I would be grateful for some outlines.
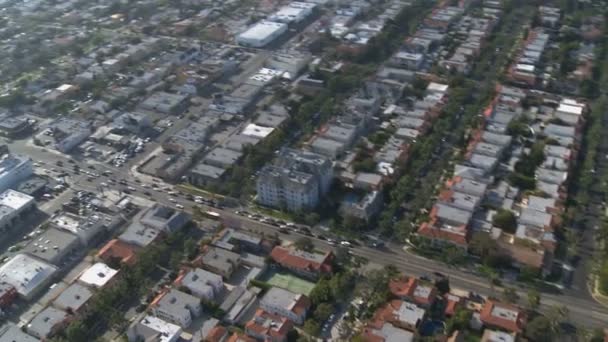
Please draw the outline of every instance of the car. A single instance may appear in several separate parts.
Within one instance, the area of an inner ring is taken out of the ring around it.
[[[334,239],[329,238],[326,240],[329,245],[334,246],[337,244],[336,241],[332,240]]]
[[[169,197],[168,200],[173,203],[177,202],[177,200],[175,198]]]
[[[87,167],[92,170],[95,170],[95,166],[93,165],[88,165]]]
[[[149,196],[151,196],[151,193],[148,191],[144,191],[143,194]]]
[[[135,191],[137,190],[133,187],[130,186],[126,188],[131,191]]]
[[[180,204],[176,204],[176,208],[180,209],[184,209],[184,206]]]
[[[348,248],[352,246],[352,244],[348,241],[344,240],[340,242],[340,245],[344,247],[347,247]]]
[[[287,228],[283,227],[279,227],[279,229],[278,229],[280,233],[286,234],[290,234],[289,230]]]

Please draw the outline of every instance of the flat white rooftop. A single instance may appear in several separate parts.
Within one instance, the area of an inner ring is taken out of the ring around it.
[[[118,272],[118,271],[111,268],[103,263],[96,263],[82,273],[83,274],[79,277],[79,281],[84,284],[97,288],[101,288],[111,280]]]
[[[18,210],[28,205],[34,201],[33,197],[23,193],[10,189],[0,194],[0,205],[6,206],[11,208],[15,210]]]
[[[53,276],[57,269],[55,266],[24,254],[18,254],[0,267],[0,281],[5,281],[15,287],[20,295],[27,297]]]

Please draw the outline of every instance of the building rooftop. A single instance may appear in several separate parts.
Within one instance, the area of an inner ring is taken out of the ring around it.
[[[82,306],[86,304],[88,300],[92,297],[93,293],[90,289],[78,283],[73,283],[67,288],[57,297],[53,303],[53,305],[62,310],[77,312]]]
[[[53,329],[56,325],[60,324],[67,319],[68,315],[65,311],[49,306],[34,317],[30,323],[26,327],[27,331],[32,333],[43,338],[47,337],[51,334]]]
[[[5,326],[0,329],[0,342],[40,342],[40,340],[24,332],[18,326],[11,324]]]
[[[218,270],[227,271],[231,270],[235,267],[240,263],[240,256],[236,253],[226,250],[219,248],[212,247],[208,247],[206,252],[203,254],[201,259],[204,265],[208,265],[213,268]]]
[[[200,304],[200,299],[194,296],[184,292],[172,288],[167,292],[161,295],[153,301],[151,305],[156,307],[167,313],[175,313],[171,315],[175,317],[179,317],[186,311],[190,312],[190,306],[196,306]]]
[[[178,340],[183,330],[177,325],[165,321],[156,317],[148,315],[144,317],[138,322],[135,325],[135,329],[138,335],[142,336],[146,341],[152,338],[157,342],[170,342]]]
[[[480,316],[480,319],[486,324],[504,329],[510,331],[518,333],[522,332],[526,322],[526,314],[513,305],[496,302],[488,299],[483,306]]]
[[[51,228],[46,230],[40,235],[32,240],[23,248],[23,252],[29,254],[46,261],[53,263],[59,262],[61,260],[55,260],[56,257],[65,253],[65,248],[72,248],[78,244],[79,240],[77,236],[54,228]]]
[[[18,254],[0,267],[0,281],[4,281],[16,287],[18,293],[22,296],[27,297],[44,284],[50,280],[57,270],[57,267],[27,255],[23,254]]]
[[[101,288],[105,286],[118,272],[118,271],[111,268],[103,263],[96,263],[90,267],[82,273],[78,280],[84,284],[96,288]]]
[[[287,24],[283,23],[279,23],[270,21],[263,21],[258,22],[239,35],[239,38],[243,39],[254,40],[264,40],[265,37],[271,36],[279,32],[287,29]]]
[[[9,208],[13,210],[19,210],[29,205],[35,201],[33,197],[17,191],[9,189],[0,194],[0,206],[4,206]]]
[[[275,287],[271,287],[262,298],[261,301],[267,303],[269,306],[281,308],[288,311],[292,311],[298,313],[305,311],[310,307],[310,300],[305,296],[301,294],[296,294],[287,290],[281,288]]]

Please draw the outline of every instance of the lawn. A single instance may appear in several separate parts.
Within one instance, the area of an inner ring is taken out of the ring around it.
[[[266,282],[271,285],[285,289],[295,293],[299,293],[309,295],[312,290],[315,286],[315,284],[292,275],[284,273],[279,273],[277,272],[270,277]]]

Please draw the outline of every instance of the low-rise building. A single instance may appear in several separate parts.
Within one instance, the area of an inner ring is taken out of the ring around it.
[[[111,285],[118,273],[118,271],[111,268],[102,262],[94,264],[83,272],[78,279],[78,282],[86,286],[97,289],[101,289]]]
[[[25,327],[27,333],[40,339],[46,339],[52,337],[61,330],[68,324],[69,318],[68,312],[49,306],[33,318]]]
[[[220,306],[221,310],[226,313],[223,319],[229,324],[234,324],[241,321],[252,306],[257,303],[256,298],[260,291],[257,287],[252,287],[249,289],[243,286],[238,286],[233,288],[231,292],[226,297]]]
[[[491,300],[487,300],[483,306],[480,315],[480,319],[486,327],[496,329],[504,330],[516,333],[521,333],[525,327],[527,320],[525,312],[514,306],[509,304],[501,303]]]
[[[0,279],[9,284],[15,287],[19,296],[27,300],[30,299],[46,287],[52,280],[58,268],[41,260],[40,260],[24,254],[17,254],[0,267]]]
[[[41,341],[37,338],[24,332],[24,331],[17,326],[12,324],[8,324],[0,329],[0,342],[39,342]]]
[[[260,306],[264,311],[290,319],[296,324],[303,324],[311,304],[309,298],[301,294],[296,294],[284,289],[273,287],[271,287],[261,299]]]
[[[188,289],[195,296],[209,301],[213,301],[217,295],[218,295],[223,291],[224,283],[221,276],[199,268],[198,268],[187,271],[182,271],[173,283],[177,286],[182,286]]]
[[[60,118],[50,124],[48,129],[40,135],[38,139],[47,140],[51,138],[54,140],[54,146],[59,152],[67,153],[79,145],[91,135],[92,131],[90,123],[73,119],[65,118]]]
[[[258,340],[269,342],[285,342],[287,339],[287,334],[293,327],[293,322],[286,318],[278,315],[271,314],[260,309],[258,309],[253,317],[245,326],[245,331],[248,335],[253,337]]]
[[[199,258],[202,268],[222,276],[227,280],[240,265],[241,261],[239,254],[220,248],[208,246],[201,257]]]
[[[193,318],[197,317],[201,314],[202,310],[200,299],[196,297],[175,289],[171,289],[162,293],[153,300],[150,306],[154,315],[164,320],[178,325],[183,328],[186,328],[190,326]]]
[[[406,302],[401,300],[392,300],[377,311],[374,316],[373,321],[380,322],[387,322],[399,328],[408,330],[415,333],[426,317],[426,311],[415,304]]]
[[[137,253],[140,249],[140,247],[129,244],[118,239],[113,239],[101,248],[97,254],[96,257],[101,260],[105,263],[111,265],[126,265],[133,266],[137,260]]]
[[[9,189],[0,194],[0,231],[5,231],[14,227],[36,204],[33,197],[17,191]]]
[[[23,248],[23,252],[58,266],[62,265],[67,258],[74,255],[81,250],[81,245],[79,240],[75,235],[53,228],[51,228],[46,230],[40,235],[30,242]]]
[[[324,274],[331,274],[333,269],[332,264],[334,257],[333,252],[328,252],[323,254],[319,253],[302,251],[295,248],[285,248],[277,245],[272,251],[270,256],[276,263],[286,268],[295,273],[308,278],[317,279]]]
[[[129,342],[147,341],[170,342],[176,342],[180,340],[180,336],[182,333],[182,328],[179,326],[165,321],[156,317],[147,315],[139,320],[137,320],[130,325],[127,331],[127,337]]]
[[[31,158],[22,155],[12,154],[7,151],[4,154],[4,151],[0,157],[0,192],[3,192],[10,188],[15,187],[20,182],[30,177],[33,173],[33,163]]]
[[[61,294],[53,301],[52,305],[57,308],[72,314],[78,315],[83,314],[86,310],[88,301],[93,295],[92,290],[83,285],[78,283],[74,283],[61,292]]]

